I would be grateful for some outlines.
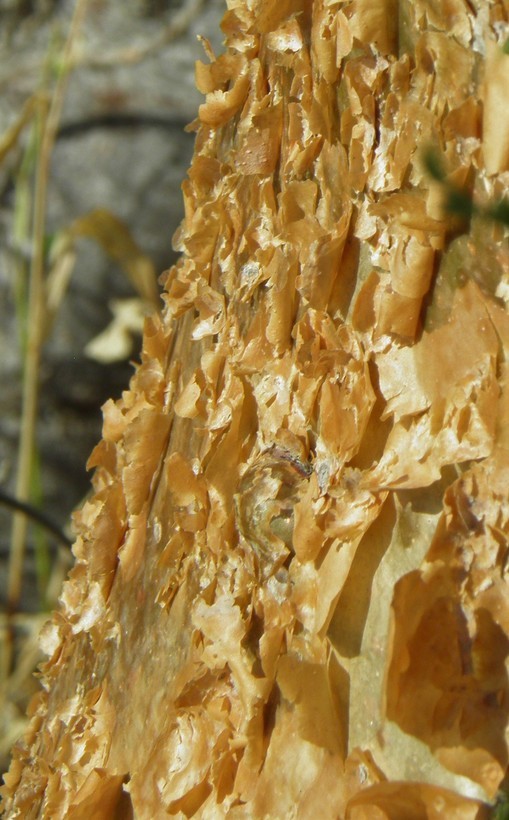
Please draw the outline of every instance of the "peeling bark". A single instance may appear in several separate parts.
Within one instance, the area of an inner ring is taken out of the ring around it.
[[[60,608],[44,631],[43,690],[31,705],[32,722],[24,743],[16,747],[3,794],[7,817],[160,817],[481,818],[505,777],[507,766],[509,611],[507,587],[509,458],[507,381],[509,256],[506,227],[475,214],[465,220],[447,209],[447,192],[464,190],[480,208],[504,195],[509,181],[509,108],[499,102],[509,57],[502,49],[509,11],[506,2],[355,0],[230,0],[223,24],[228,50],[197,70],[198,87],[207,96],[198,113],[195,155],[184,188],[186,217],[175,241],[183,256],[165,277],[164,312],[146,323],[142,362],[122,400],[105,406],[103,439],[92,455],[95,495],[77,516],[76,563],[63,590]],[[443,179],[433,179],[426,169],[425,152],[431,147],[443,159]]]

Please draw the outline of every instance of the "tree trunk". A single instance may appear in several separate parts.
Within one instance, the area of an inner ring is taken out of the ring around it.
[[[508,762],[509,658],[508,554],[509,398],[507,389],[509,258],[503,208],[493,209],[509,182],[508,7],[506,0],[447,0],[230,0],[223,24],[227,53],[197,65],[197,83],[207,100],[199,109],[195,155],[184,189],[187,216],[175,241],[183,256],[166,277],[163,315],[147,321],[142,362],[121,402],[105,405],[103,439],[92,455],[95,495],[77,516],[76,563],[42,641],[48,655],[26,740],[16,748],[3,792],[6,816],[29,818],[193,817],[214,818],[473,818],[485,816],[505,776]]]

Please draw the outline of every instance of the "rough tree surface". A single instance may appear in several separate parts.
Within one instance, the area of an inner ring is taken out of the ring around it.
[[[221,818],[481,818],[505,777],[508,761],[509,545],[509,403],[507,357],[509,349],[509,254],[506,231],[496,220],[449,215],[443,200],[456,188],[468,191],[480,209],[503,195],[509,185],[508,4],[503,0],[378,0],[230,0],[223,24],[228,50],[197,65],[197,84],[206,97],[199,111],[194,159],[184,188],[186,217],[175,241],[183,256],[167,274],[164,312],[146,323],[143,360],[121,402],[106,404],[103,439],[91,456],[96,494],[79,514],[76,564],[63,590],[60,607],[41,638],[50,658],[42,670],[43,690],[32,703],[30,731],[16,750],[3,792],[6,816],[27,818],[186,817]],[[422,157],[428,148],[443,167],[443,181],[429,175]]]

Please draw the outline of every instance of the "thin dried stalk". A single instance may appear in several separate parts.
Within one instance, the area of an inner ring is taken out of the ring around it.
[[[30,489],[37,409],[39,370],[45,311],[44,265],[44,245],[48,186],[50,163],[70,71],[72,66],[71,58],[72,50],[86,11],[87,0],[78,0],[62,57],[62,65],[49,108],[46,113],[43,97],[41,116],[42,135],[36,171],[33,222],[33,254],[31,264],[27,319],[28,334],[24,367],[20,441],[15,493],[18,499],[27,500]],[[7,596],[9,611],[15,611],[21,594],[22,573],[27,529],[26,516],[16,515],[13,520]]]
[[[32,252],[26,323],[27,332],[23,379],[23,393],[15,495],[21,503],[29,498],[31,484],[38,399],[39,368],[45,316],[44,249],[48,182],[51,157],[58,128],[70,70],[72,50],[86,11],[87,0],[78,0],[64,50],[59,74],[50,105],[43,94],[31,98],[39,108],[38,115],[41,137],[36,169],[32,233]],[[16,612],[21,595],[23,568],[28,521],[25,515],[18,513],[13,516],[8,574],[7,599],[7,612],[10,617]],[[14,626],[10,620],[11,626],[2,631],[0,655],[0,710],[4,715],[10,687],[14,650]],[[23,233],[27,223],[26,213],[20,215]]]

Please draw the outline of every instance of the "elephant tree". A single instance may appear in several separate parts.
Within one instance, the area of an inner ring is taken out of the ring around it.
[[[77,515],[76,561],[56,612],[41,637],[49,659],[42,669],[42,691],[31,704],[29,733],[14,752],[3,795],[7,817],[269,817],[274,818],[485,817],[506,775],[508,761],[509,651],[508,557],[509,407],[507,357],[509,349],[509,250],[502,202],[509,180],[509,57],[506,46],[509,9],[505,0],[377,0],[229,0],[223,24],[227,49],[218,59],[204,39],[207,60],[197,65],[197,86],[206,96],[195,123],[197,146],[184,190],[186,217],[174,241],[181,259],[166,275],[163,314],[147,320],[142,361],[123,399],[105,406],[103,439],[92,454],[95,495]]]

